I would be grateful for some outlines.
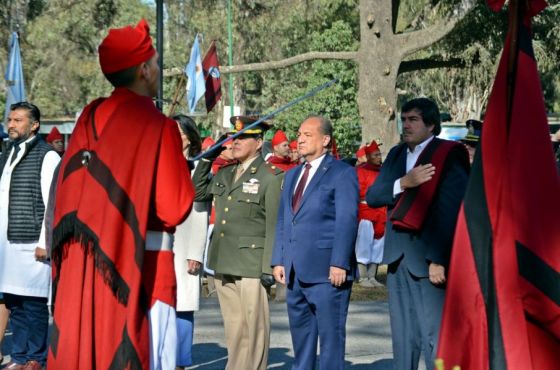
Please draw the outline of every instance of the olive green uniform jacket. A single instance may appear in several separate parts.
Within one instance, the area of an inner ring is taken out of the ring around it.
[[[271,274],[270,262],[273,247],[283,173],[280,169],[266,162],[259,155],[235,183],[233,181],[237,166],[231,165],[220,169],[214,177],[209,176],[212,162],[205,160],[200,161],[193,175],[193,181],[196,191],[195,201],[207,201],[213,198],[216,216],[213,233],[208,252],[208,266],[218,274],[255,278],[260,278],[263,273]]]

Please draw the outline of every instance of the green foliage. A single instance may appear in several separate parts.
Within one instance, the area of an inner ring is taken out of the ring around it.
[[[433,97],[438,103],[441,110],[450,112],[454,120],[462,121],[468,118],[479,118],[484,112],[488,96],[492,86],[507,31],[508,23],[507,7],[498,13],[493,13],[483,2],[479,2],[476,6],[449,35],[439,42],[411,57],[410,59],[439,57],[444,59],[461,58],[465,65],[460,68],[446,68],[417,71],[399,76],[398,86],[407,93],[399,100],[405,100],[413,96],[423,95]],[[560,16],[560,7],[557,0],[552,0],[548,8],[532,19],[535,54],[541,75],[547,109],[551,111],[558,111],[560,107],[560,72],[559,67],[560,45],[558,38],[560,27],[557,21]],[[434,19],[438,19],[438,12],[435,12]]]
[[[28,99],[38,105],[45,117],[73,116],[95,97],[108,95],[112,89],[100,71],[97,53],[97,47],[110,27],[119,27],[129,24],[135,24],[142,17],[154,18],[151,9],[140,0],[100,0],[96,2],[74,2],[69,5],[65,0],[54,0],[48,2],[43,12],[28,24],[27,31],[23,36],[22,55],[24,62],[24,73],[28,87]]]
[[[6,68],[8,34],[18,25],[28,98],[39,105],[45,117],[73,115],[95,97],[108,95],[112,88],[100,72],[96,48],[109,29],[135,23],[143,17],[149,21],[155,37],[155,8],[144,0],[11,0],[0,2],[0,30],[4,47],[0,48],[0,67]],[[279,60],[310,51],[356,51],[360,46],[358,0],[231,0],[233,7],[233,65]],[[361,138],[356,97],[358,88],[357,65],[348,61],[312,61],[282,69],[238,74],[234,75],[235,105],[241,105],[245,112],[267,113],[335,77],[340,82],[273,119],[274,128],[283,128],[293,139],[300,123],[309,114],[324,114],[333,121],[339,149],[346,154],[353,152]],[[491,86],[507,28],[507,15],[505,10],[497,14],[489,12],[483,1],[479,0],[476,7],[446,38],[410,58],[462,59],[465,67],[418,71],[404,74],[397,81],[398,88],[407,92],[402,98],[419,95],[431,96],[437,99],[443,111],[448,110],[456,117],[482,113],[488,92]],[[164,68],[183,68],[187,62],[195,35],[201,34],[201,50],[203,55],[212,40],[216,40],[221,65],[227,65],[227,0],[166,0]],[[546,103],[549,111],[560,112],[560,49],[559,0],[549,0],[550,7],[533,19],[534,47],[541,74]],[[396,32],[411,32],[439,23],[455,11],[461,11],[468,0],[400,0]],[[206,129],[220,121],[220,109],[196,119]],[[174,95],[178,78],[166,78],[164,82],[164,98],[170,100]],[[222,75],[222,104],[230,104],[227,75]]]
[[[295,66],[289,70],[299,69],[300,74],[294,76],[292,71],[293,84],[284,83],[278,92],[279,96],[284,96],[286,101],[294,99],[315,87],[319,86],[332,79],[337,78],[338,83],[280,115],[275,121],[275,126],[284,129],[291,138],[295,138],[300,123],[310,114],[322,114],[332,121],[334,128],[334,133],[340,155],[351,155],[359,144],[361,136],[361,128],[359,122],[359,114],[356,101],[357,85],[357,67],[353,62],[339,61],[313,61],[300,66]],[[316,31],[311,34],[309,45],[310,50],[323,51],[356,50],[358,43],[353,33],[350,25],[342,21],[332,23],[331,28],[321,31]]]

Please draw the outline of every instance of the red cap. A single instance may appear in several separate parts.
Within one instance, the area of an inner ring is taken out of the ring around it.
[[[333,136],[332,139],[332,143],[331,152],[332,156],[336,159],[340,159],[339,155],[337,151],[337,147],[336,142]]]
[[[63,137],[57,128],[58,127],[53,127],[50,133],[49,134],[46,138],[47,143],[51,143],[56,140],[63,140]]]
[[[293,150],[297,149],[297,140],[294,140],[290,142],[289,147]]]
[[[203,140],[201,145],[201,149],[204,150],[208,149],[210,147],[215,144],[215,142],[210,136],[208,137],[207,137]]]
[[[223,142],[222,147],[227,148],[227,147],[232,145],[232,142],[231,135],[228,134],[228,138]]]
[[[372,141],[369,145],[365,147],[365,153],[368,154],[373,153],[379,151],[380,151],[379,146],[376,142],[377,141],[373,140]]]
[[[102,42],[98,49],[101,68],[104,74],[112,74],[140,64],[152,58],[156,51],[153,46],[149,33],[149,25],[143,18],[134,29],[131,25],[122,28],[110,29],[108,34]]]
[[[287,137],[283,131],[282,130],[278,130],[274,135],[271,141],[273,147],[282,143],[283,142],[287,142],[289,141]]]
[[[361,158],[359,157],[365,156],[366,152],[365,151],[365,146],[363,146],[359,148],[355,154],[356,158]]]

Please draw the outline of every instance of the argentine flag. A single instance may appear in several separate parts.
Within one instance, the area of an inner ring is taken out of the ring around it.
[[[191,114],[193,113],[196,105],[199,100],[205,93],[206,89],[201,60],[198,35],[195,38],[192,48],[189,62],[185,68],[185,72],[188,79],[186,89],[187,87],[187,100]]]

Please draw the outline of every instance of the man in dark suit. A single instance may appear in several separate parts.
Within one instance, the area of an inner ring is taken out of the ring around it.
[[[315,369],[317,342],[320,338],[320,369],[344,369],[345,326],[352,283],[356,266],[354,248],[358,222],[357,218],[359,198],[357,178],[354,168],[334,158],[327,152],[332,140],[332,124],[322,116],[310,116],[301,125],[298,131],[298,152],[306,160],[303,164],[287,172],[281,196],[272,262],[274,279],[288,286],[286,298],[295,359],[292,369],[297,370]]]
[[[468,155],[462,144],[435,138],[441,131],[440,114],[437,105],[429,99],[419,98],[408,102],[402,107],[403,142],[391,149],[375,182],[369,189],[366,196],[367,204],[372,207],[388,206],[388,215],[383,263],[388,264],[389,307],[393,342],[394,369],[417,369],[421,350],[423,350],[427,369],[433,369],[445,292],[446,275],[458,212],[466,187],[469,168]]]

